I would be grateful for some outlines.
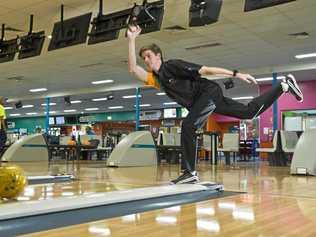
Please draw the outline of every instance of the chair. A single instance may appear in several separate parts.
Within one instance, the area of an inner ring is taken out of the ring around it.
[[[277,132],[275,132],[273,137],[272,146],[271,148],[258,148],[257,147],[256,152],[264,152],[271,153],[275,151],[276,150],[277,140]]]
[[[292,131],[281,131],[281,138],[282,150],[286,153],[294,153],[295,148],[298,141],[298,137],[296,132]]]
[[[179,163],[180,159],[182,155],[182,148],[180,144],[181,143],[180,134],[170,133],[159,133],[158,140],[157,144],[158,144],[157,148],[158,158],[158,163],[160,163],[160,161],[164,159],[165,160],[169,163]]]
[[[236,159],[236,153],[239,152],[239,134],[237,133],[224,133],[223,137],[223,141],[222,144],[223,144],[222,148],[218,148],[217,151],[220,152],[224,152],[226,160],[226,164],[229,165],[230,165],[230,153],[233,152],[233,160],[235,163]]]
[[[98,139],[92,139],[88,141],[90,142],[89,143],[92,149],[96,149],[98,146],[100,142],[100,140]]]
[[[100,141],[99,139],[92,139],[88,141],[89,143],[89,147],[85,150],[86,152],[87,153],[86,156],[88,160],[91,160],[92,158],[93,153],[97,153],[97,149],[99,145]],[[82,153],[83,157],[85,157],[84,153],[86,153],[83,151],[82,150],[83,154]]]
[[[268,154],[269,165],[274,166],[285,166],[286,164],[286,157],[284,152],[282,148],[281,138],[281,134],[279,130],[276,130],[274,134],[273,141],[273,147],[271,148],[257,148],[256,151],[259,152],[267,152]]]
[[[290,161],[295,150],[297,142],[298,142],[298,136],[296,132],[294,131],[281,131],[281,139],[282,149],[285,154],[287,161]]]

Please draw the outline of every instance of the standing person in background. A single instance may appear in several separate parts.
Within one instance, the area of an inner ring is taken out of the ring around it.
[[[6,124],[5,119],[6,121],[6,115],[4,107],[5,100],[4,97],[0,96],[0,157],[3,151],[7,140],[6,129]]]

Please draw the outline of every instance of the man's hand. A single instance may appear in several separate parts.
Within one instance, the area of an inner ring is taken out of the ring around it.
[[[237,72],[236,77],[248,83],[251,83],[258,84],[255,78],[249,74],[238,73]]]
[[[141,33],[141,29],[138,25],[134,26],[136,25],[129,25],[127,31],[127,37],[130,39],[134,39]]]

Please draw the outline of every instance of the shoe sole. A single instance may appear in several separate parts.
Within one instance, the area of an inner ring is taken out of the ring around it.
[[[288,80],[287,81],[288,84],[292,91],[293,90],[295,94],[295,96],[298,100],[299,102],[303,102],[303,94],[301,90],[300,90],[298,85],[295,79],[292,75],[290,75]]]
[[[195,180],[193,181],[181,183],[177,183],[176,185],[187,184],[195,184],[199,183],[199,180]]]
[[[179,181],[179,182],[173,184],[181,184],[192,183],[190,184],[195,183],[199,182],[199,179],[196,177],[192,177],[188,178],[184,180]]]

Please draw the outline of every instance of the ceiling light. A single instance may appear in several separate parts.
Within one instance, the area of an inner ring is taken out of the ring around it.
[[[110,106],[112,107],[108,107],[108,109],[121,109],[125,107],[122,106]]]
[[[8,116],[20,116],[22,114],[17,113],[15,114],[11,114]]]
[[[35,115],[39,113],[36,112],[28,112],[30,113],[26,113],[26,115]]]
[[[139,107],[150,107],[152,105],[150,104],[140,104]],[[133,106],[136,107],[136,105]]]
[[[231,98],[234,100],[249,100],[255,98],[252,96],[245,96],[243,97],[237,97]]]
[[[267,77],[263,78],[258,78],[255,80],[259,82],[264,81],[272,81],[273,79],[273,77]],[[277,76],[278,81],[279,80],[287,78],[284,76]]]
[[[102,80],[98,81],[94,81],[90,83],[97,85],[100,84],[114,83],[113,82],[113,80]]]
[[[163,105],[177,105],[179,103],[175,102],[167,102],[163,103]]]
[[[54,111],[49,111],[49,114],[56,114],[58,112]],[[46,111],[43,113],[47,114]]]
[[[65,113],[72,112],[76,112],[76,110],[74,109],[70,109],[68,110],[64,110]]]
[[[156,95],[161,96],[162,95],[166,95],[166,93],[164,92],[158,92],[160,93],[156,93]]]
[[[22,108],[30,108],[34,107],[34,105],[23,105]]]
[[[93,100],[91,101],[105,101],[109,99],[106,97],[102,98],[91,99]]]
[[[87,108],[84,110],[89,111],[95,111],[100,109],[98,108]]]
[[[295,58],[300,59],[308,58],[312,57],[316,57],[316,53],[309,53],[311,54],[306,54],[296,55]]]
[[[49,103],[50,106],[52,106],[56,105],[56,103]],[[48,104],[44,103],[40,105],[45,106]]]
[[[70,104],[74,104],[81,103],[83,102],[79,100],[75,100],[70,102],[72,103]]]
[[[13,109],[13,107],[4,107],[5,110],[9,110]]]
[[[47,88],[38,88],[34,89],[30,89],[29,91],[34,93],[35,92],[40,92],[47,91]]]
[[[138,106],[143,107],[150,107],[152,105],[150,104],[141,104]]]
[[[121,97],[125,99],[132,98],[136,98],[136,95],[128,95],[127,96],[123,96]],[[139,98],[143,97],[141,96],[143,95],[138,95]]]

